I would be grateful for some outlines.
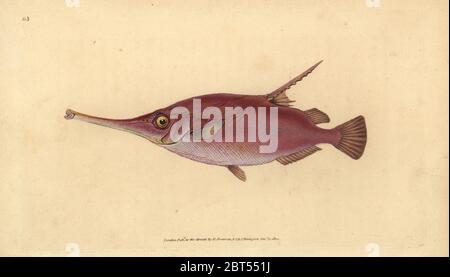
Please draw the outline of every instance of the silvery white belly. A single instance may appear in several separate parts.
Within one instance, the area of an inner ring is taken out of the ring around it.
[[[244,142],[240,143],[234,142],[213,142],[209,143],[205,142],[179,142],[171,145],[163,145],[164,148],[181,156],[189,159],[208,164],[219,165],[256,165],[270,162],[276,159],[280,154],[276,152],[274,153],[259,153],[259,144],[255,142],[255,143]]]

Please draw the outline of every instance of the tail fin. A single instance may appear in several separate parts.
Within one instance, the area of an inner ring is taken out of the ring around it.
[[[349,156],[354,159],[359,159],[363,154],[366,145],[367,137],[367,132],[366,127],[365,120],[363,116],[359,116],[338,126],[335,129],[339,131],[342,136],[339,142],[334,146]]]

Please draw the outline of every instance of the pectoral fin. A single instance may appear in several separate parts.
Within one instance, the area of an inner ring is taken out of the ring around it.
[[[246,175],[244,171],[238,166],[234,165],[230,165],[226,167],[238,178],[238,179],[245,182],[246,180]]]
[[[277,161],[284,165],[286,165],[295,162],[304,158],[322,149],[316,146],[311,146],[295,153],[285,156],[278,158],[277,157]]]

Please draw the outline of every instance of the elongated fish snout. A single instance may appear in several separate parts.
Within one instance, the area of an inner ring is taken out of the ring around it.
[[[129,130],[130,124],[130,120],[122,119],[112,119],[93,116],[85,114],[75,111],[71,109],[67,109],[64,117],[68,120],[75,119],[89,123],[90,123],[111,128],[122,130]]]
[[[145,138],[155,143],[159,143],[159,135],[153,132],[151,126],[145,119],[140,117],[136,118],[124,119],[113,119],[93,116],[75,111],[71,109],[67,109],[64,117],[66,120],[70,120],[74,119],[88,123],[110,128],[131,133]]]

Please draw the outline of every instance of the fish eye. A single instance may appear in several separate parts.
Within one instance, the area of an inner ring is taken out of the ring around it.
[[[168,124],[169,124],[169,120],[167,116],[163,115],[159,115],[155,120],[155,124],[158,128],[163,129],[167,128]]]

